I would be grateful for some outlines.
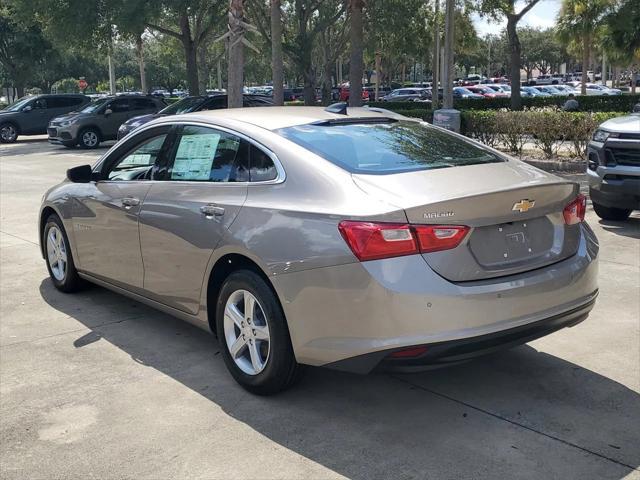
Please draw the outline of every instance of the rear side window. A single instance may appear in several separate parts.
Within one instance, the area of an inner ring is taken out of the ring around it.
[[[133,105],[133,109],[137,110],[140,109],[153,109],[157,108],[156,103],[151,99],[141,98],[137,98],[132,100]]]
[[[250,182],[261,182],[273,180],[277,179],[277,171],[273,161],[270,156],[263,151],[252,144],[250,145]]]
[[[388,174],[430,169],[499,162],[505,161],[490,151],[449,133],[430,126],[422,122],[404,121],[394,121],[388,122],[383,119],[381,123],[311,124],[284,128],[277,131],[282,136],[352,173],[377,174]]]
[[[247,148],[239,137],[225,132],[205,127],[185,126],[178,140],[173,161],[168,173],[170,180],[177,181],[239,182],[248,180],[247,163]]]

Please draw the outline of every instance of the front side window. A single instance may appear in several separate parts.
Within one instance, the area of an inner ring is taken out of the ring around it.
[[[158,159],[167,135],[168,134],[162,134],[153,137],[145,141],[126,154],[110,168],[107,177],[110,180],[146,180],[151,179],[152,171],[154,165]]]
[[[36,109],[46,109],[47,107],[47,100],[43,98],[38,98],[40,99],[35,100],[33,104],[33,108]]]
[[[114,100],[111,104],[107,105],[107,109],[111,109],[113,113],[118,113],[125,112],[129,111],[130,107],[130,104],[129,100],[125,99]]]
[[[405,121],[389,121],[381,118],[379,122],[368,122],[340,124],[309,124],[285,128],[277,130],[280,135],[352,173],[379,174],[388,174],[430,169],[462,166],[476,164],[503,162],[502,158],[490,151],[447,132],[434,128],[423,122]]]
[[[168,171],[169,179],[173,181],[240,182],[248,181],[247,162],[247,150],[246,143],[236,136],[225,132],[205,127],[191,126],[185,126],[181,133],[175,149],[174,160]]]

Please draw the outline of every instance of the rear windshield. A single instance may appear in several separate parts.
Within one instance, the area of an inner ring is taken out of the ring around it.
[[[310,124],[284,128],[277,131],[282,136],[352,173],[379,174],[388,174],[430,169],[499,162],[504,161],[501,157],[472,143],[447,132],[434,128],[423,122],[411,121],[396,121],[381,123],[316,124]]]
[[[159,113],[168,115],[188,113],[192,112],[196,108],[202,104],[205,97],[187,97],[163,109]]]

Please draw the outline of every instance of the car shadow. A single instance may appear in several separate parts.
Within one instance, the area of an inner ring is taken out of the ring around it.
[[[48,144],[47,139],[23,139],[19,138],[15,143],[2,145],[0,149],[0,156],[10,156],[39,154],[49,156],[76,154],[81,154],[89,156],[100,156],[114,145],[115,141],[102,142],[96,149],[83,149],[79,147],[69,148],[59,145]]]
[[[598,220],[603,229],[615,234],[636,239],[640,239],[640,216],[633,215],[624,221]]]
[[[525,346],[458,366],[411,375],[374,374],[363,376],[309,367],[298,386],[274,397],[255,397],[237,386],[226,371],[216,338],[186,323],[96,286],[74,295],[60,294],[46,278],[39,287],[42,298],[51,306],[90,328],[72,341],[77,349],[105,340],[129,355],[135,362],[156,369],[222,408],[224,412],[285,448],[352,479],[393,478],[598,478],[623,478],[640,465],[640,432],[636,423],[640,415],[640,395],[616,381],[552,355]],[[95,318],[108,318],[111,312],[111,321],[96,325]]]

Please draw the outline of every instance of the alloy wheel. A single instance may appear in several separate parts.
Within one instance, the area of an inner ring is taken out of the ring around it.
[[[224,336],[230,354],[236,365],[247,375],[257,375],[264,369],[269,359],[270,347],[270,338],[267,318],[262,307],[256,297],[247,290],[237,290],[228,297],[224,312]]]
[[[63,281],[66,275],[68,262],[67,257],[67,249],[63,235],[60,229],[53,225],[48,231],[46,245],[48,261],[52,273],[55,279],[61,282]]]
[[[82,144],[88,147],[93,147],[97,145],[98,141],[98,137],[96,133],[92,131],[88,131],[83,133],[82,138]]]
[[[17,133],[15,127],[12,125],[4,125],[0,130],[0,137],[3,141],[10,142],[15,140]]]

